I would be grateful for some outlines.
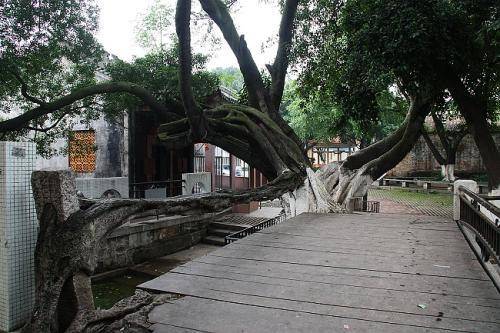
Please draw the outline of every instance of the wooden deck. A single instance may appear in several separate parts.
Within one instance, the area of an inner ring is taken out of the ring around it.
[[[144,284],[140,288],[182,294],[181,298],[157,307],[150,313],[150,321],[154,322],[154,332],[361,332],[485,332],[500,333],[500,295],[478,262],[455,223],[443,218],[426,216],[369,214],[338,215],[332,214],[305,214],[238,241],[200,258],[181,266],[166,274]]]

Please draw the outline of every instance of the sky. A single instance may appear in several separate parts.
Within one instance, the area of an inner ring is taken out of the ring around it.
[[[134,29],[140,17],[155,0],[97,0],[100,10],[100,22],[97,38],[107,51],[126,61],[131,61],[135,57],[144,55],[146,50],[142,49],[135,40],[135,34]],[[240,35],[243,34],[259,68],[264,68],[266,63],[272,63],[276,50],[275,43],[268,43],[270,38],[275,40],[279,29],[280,14],[277,6],[256,0],[242,0],[233,14],[233,19]],[[208,64],[209,69],[220,67],[237,67],[237,62],[229,47],[223,40],[217,27],[216,32],[220,35],[222,42],[219,48],[212,51],[211,58]],[[197,45],[194,37],[193,44],[194,51],[208,51],[203,46],[203,41]],[[161,0],[175,9],[176,0]]]

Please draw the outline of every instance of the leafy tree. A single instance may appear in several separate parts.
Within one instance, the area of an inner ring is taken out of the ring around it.
[[[0,118],[5,119],[26,112],[35,107],[43,105],[49,101],[74,90],[95,83],[95,71],[103,57],[102,50],[93,36],[97,27],[97,8],[93,1],[55,0],[53,1],[40,1],[35,4],[23,1],[5,1],[0,4]],[[54,112],[31,120],[15,131],[3,134],[3,139],[16,140],[28,136],[37,143],[38,153],[47,156],[55,152],[50,147],[50,143],[65,135],[75,120],[66,116],[96,104],[96,98],[84,98],[71,105],[65,105]],[[82,115],[81,121],[89,121],[99,115],[90,110]],[[35,131],[36,135],[29,135],[30,130]]]
[[[405,101],[387,90],[381,92],[376,97],[378,112],[376,121],[370,122],[348,116],[344,110],[333,102],[325,99],[319,94],[303,97],[296,81],[292,81],[286,86],[282,108],[285,118],[303,141],[311,142],[328,141],[338,137],[344,142],[359,142],[361,149],[367,146],[374,140],[380,140],[387,136],[397,129],[403,121],[407,106]]]
[[[59,330],[59,323],[68,322],[71,331],[104,330],[112,318],[123,318],[124,313],[101,312],[86,308],[75,295],[77,291],[89,296],[91,292],[88,274],[94,269],[92,255],[99,240],[135,214],[148,215],[196,214],[211,213],[225,209],[236,203],[282,197],[290,213],[343,211],[341,205],[365,194],[370,183],[400,161],[412,147],[419,135],[425,118],[447,87],[478,141],[485,136],[477,130],[487,122],[485,114],[477,105],[478,96],[486,96],[490,101],[496,76],[488,71],[497,65],[490,58],[492,47],[498,45],[490,37],[497,13],[493,2],[430,0],[413,1],[379,0],[310,1],[282,0],[282,12],[275,59],[267,66],[269,80],[259,71],[243,36],[237,31],[225,0],[199,0],[204,11],[220,30],[237,59],[248,97],[246,104],[224,104],[211,109],[201,105],[196,90],[196,73],[191,46],[191,0],[177,0],[175,24],[179,44],[178,71],[181,110],[167,105],[167,87],[156,84],[164,74],[141,77],[135,82],[113,80],[76,88],[68,93],[42,101],[31,101],[34,105],[24,113],[0,122],[0,132],[5,133],[21,129],[43,117],[51,116],[80,101],[99,95],[126,93],[136,97],[166,120],[159,128],[159,138],[166,144],[192,145],[197,142],[212,143],[234,154],[262,172],[271,181],[261,188],[242,192],[226,191],[192,197],[178,197],[162,201],[122,200],[87,203],[86,209],[78,211],[63,223],[53,217],[57,215],[52,209],[43,215],[55,232],[68,241],[55,243],[41,235],[41,244],[51,244],[50,251],[41,251],[38,263],[56,263],[37,270],[38,290],[31,321],[25,331],[48,332]],[[328,100],[352,120],[371,122],[377,120],[384,104],[380,92],[397,87],[399,94],[407,96],[409,102],[405,120],[391,135],[350,156],[341,166],[329,165],[315,172],[311,169],[301,141],[280,113],[292,45],[295,59],[302,59],[304,74],[301,82]],[[137,68],[153,63],[158,71],[168,70],[155,55],[130,67],[122,63],[109,70],[119,79],[133,79]],[[77,303],[61,312],[58,301],[65,291]],[[494,184],[498,184],[491,162],[500,160],[493,154],[486,164]],[[144,309],[145,299],[139,297],[140,306],[128,305],[126,309]],[[50,270],[53,265],[60,265],[64,270]],[[479,43],[471,37],[481,36]]]
[[[440,164],[443,180],[448,181],[455,181],[454,169],[458,147],[462,140],[468,132],[465,122],[461,117],[453,100],[447,99],[438,104],[431,110],[431,114],[434,126],[422,131],[422,135],[437,162]],[[429,133],[433,133],[437,135],[439,144],[436,144],[431,138]]]
[[[238,93],[243,89],[244,85],[244,80],[240,70],[234,67],[230,67],[224,68],[219,67],[211,71],[218,76],[220,81],[221,85]]]
[[[171,27],[175,11],[161,0],[155,0],[155,2],[150,6],[146,12],[141,15],[140,19],[135,28],[136,32],[136,38],[141,46],[149,50],[156,51],[160,51],[168,48],[168,42],[173,38],[174,32]]]
[[[377,116],[377,109],[371,107],[377,92],[392,86],[397,86],[401,92],[413,99],[418,98],[430,99],[432,105],[446,92],[450,92],[469,128],[480,150],[492,187],[497,187],[500,182],[500,154],[491,136],[487,119],[489,113],[498,110],[498,63],[495,59],[498,53],[499,9],[495,1],[405,1],[357,0],[328,2],[317,0],[299,8],[298,36],[293,53],[303,68],[302,81],[305,87],[319,90],[327,96],[333,96],[341,105],[351,106],[352,114],[372,120]]]
[[[148,90],[154,97],[158,101],[176,112],[182,113],[182,109],[179,82],[177,74],[179,70],[179,63],[178,56],[179,48],[178,44],[175,44],[167,50],[159,50],[148,54],[143,57],[135,59],[130,63],[117,59],[107,66],[106,71],[114,81],[124,81],[136,84]],[[196,53],[193,57],[193,90],[195,98],[198,103],[204,103],[206,97],[214,93],[218,88],[219,84],[219,80],[216,74],[206,71],[205,68],[208,57]],[[125,93],[106,96],[106,108],[111,111],[107,112],[108,117],[114,111],[120,113],[126,110],[133,110],[144,105],[143,100],[133,95]]]

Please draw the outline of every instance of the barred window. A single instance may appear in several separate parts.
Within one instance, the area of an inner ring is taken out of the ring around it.
[[[69,143],[69,166],[72,171],[80,173],[89,173],[95,171],[96,153],[95,154],[96,147],[95,134],[94,130],[83,130],[79,131],[73,131],[70,136]]]

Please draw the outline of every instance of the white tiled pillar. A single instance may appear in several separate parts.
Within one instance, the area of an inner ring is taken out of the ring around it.
[[[21,326],[30,316],[34,298],[34,253],[38,230],[38,226],[30,181],[35,159],[35,147],[33,143],[15,142],[0,142],[0,330],[8,332]]]
[[[475,193],[479,193],[479,189],[477,184],[478,183],[472,180],[458,180],[454,182],[454,187],[453,185],[454,190],[453,205],[454,206],[453,211],[453,217],[456,222],[460,219],[460,204],[459,191],[459,187],[462,186],[466,188]]]

